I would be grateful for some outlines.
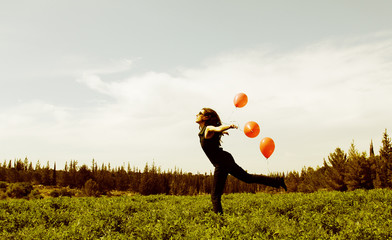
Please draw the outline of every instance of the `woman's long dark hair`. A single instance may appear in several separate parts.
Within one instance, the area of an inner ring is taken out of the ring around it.
[[[213,109],[209,108],[203,108],[204,112],[204,114],[203,115],[208,117],[209,118],[205,121],[205,125],[207,126],[210,125],[214,126],[218,126],[222,125],[219,115]]]
[[[217,112],[210,108],[201,108],[204,110],[204,114],[203,115],[208,117],[208,118],[205,122],[205,126],[210,126],[208,125],[217,126],[215,127],[222,125],[219,115],[218,116]],[[221,139],[222,133],[217,133],[215,134],[219,134],[219,145],[220,145],[222,141]]]

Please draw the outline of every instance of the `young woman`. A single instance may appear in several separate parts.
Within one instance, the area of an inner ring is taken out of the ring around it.
[[[223,193],[227,176],[229,174],[247,183],[256,183],[274,187],[276,188],[283,187],[287,192],[287,188],[282,177],[270,177],[262,175],[256,175],[248,173],[235,163],[234,159],[231,154],[225,151],[221,148],[220,139],[223,134],[229,134],[225,131],[234,128],[239,128],[235,125],[222,125],[221,121],[217,113],[213,110],[209,108],[203,108],[196,116],[196,121],[199,125],[200,132],[199,133],[200,143],[203,150],[215,168],[213,186],[211,196],[214,212],[217,213],[223,214],[221,202],[221,197]]]

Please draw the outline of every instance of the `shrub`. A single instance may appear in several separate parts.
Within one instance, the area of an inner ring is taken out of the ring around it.
[[[24,198],[28,196],[31,192],[33,189],[33,187],[31,183],[21,182],[16,182],[18,183],[14,183],[10,184],[6,193],[10,198]]]
[[[99,190],[99,186],[94,180],[90,179],[85,183],[85,184],[82,191],[83,191],[83,194],[87,196],[97,196],[101,195],[101,192]]]
[[[66,196],[70,197],[75,196],[75,192],[72,190],[70,190],[66,188],[63,188],[59,190],[60,197],[61,196]]]
[[[66,188],[60,188],[62,189],[57,190],[59,189],[53,190],[54,191],[50,192],[50,196],[53,197],[58,197],[65,196],[70,197],[75,196],[75,193]]]
[[[28,196],[29,199],[41,199],[44,197],[40,194],[39,190],[35,190],[37,189],[33,190],[32,190],[30,194]]]
[[[4,193],[6,192],[0,191],[0,200],[6,199],[7,197],[8,196]]]
[[[6,189],[8,185],[6,182],[0,181],[0,189]]]
[[[51,191],[49,195],[51,195],[49,196],[56,198],[54,197],[59,197],[60,196],[59,192],[60,191],[56,189],[52,191]]]

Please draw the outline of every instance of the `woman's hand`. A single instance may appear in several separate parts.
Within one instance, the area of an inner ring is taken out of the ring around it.
[[[229,125],[229,129],[233,128],[234,129],[238,129],[238,126],[234,124],[230,124],[232,125]],[[222,135],[229,135],[229,132],[228,131],[224,131],[223,130]]]

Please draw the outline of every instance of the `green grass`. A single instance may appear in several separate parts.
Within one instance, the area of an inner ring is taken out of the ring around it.
[[[223,200],[224,216],[220,216],[211,212],[210,196],[167,196],[163,195],[147,196],[133,196],[90,198],[52,198],[36,200],[0,200],[0,239],[159,239],[363,239],[392,239],[392,192],[388,190],[357,190],[350,192],[318,192],[310,194],[295,193],[285,194],[234,194],[224,195]]]

